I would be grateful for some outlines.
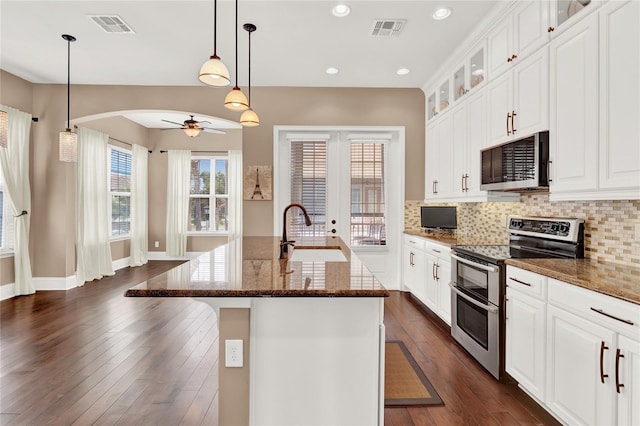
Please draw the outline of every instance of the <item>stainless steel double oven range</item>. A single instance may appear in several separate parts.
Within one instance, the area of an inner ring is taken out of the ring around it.
[[[451,333],[453,338],[487,370],[497,379],[501,378],[504,371],[505,315],[504,311],[506,272],[505,260],[511,258],[584,258],[584,221],[579,219],[522,217],[509,217],[507,225],[507,230],[510,236],[509,245],[481,245],[453,246],[451,254],[452,264],[452,318]]]

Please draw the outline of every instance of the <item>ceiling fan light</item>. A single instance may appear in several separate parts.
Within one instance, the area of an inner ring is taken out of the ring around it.
[[[190,138],[194,138],[200,135],[200,134],[203,129],[199,127],[189,127],[183,129],[186,135],[190,137]]]
[[[8,113],[5,111],[1,111],[0,109],[0,147],[8,148]]]
[[[212,55],[208,61],[204,63],[200,70],[199,79],[202,83],[212,86],[219,87],[229,86],[230,82],[229,72],[227,68],[217,55]]]
[[[59,160],[63,162],[77,162],[77,134],[71,131],[68,127],[66,130],[59,133]]]
[[[251,127],[258,126],[260,123],[259,118],[257,114],[253,109],[249,108],[243,112],[240,119],[240,123],[244,126],[247,127]]]
[[[249,109],[249,103],[247,98],[238,86],[236,86],[229,92],[225,98],[224,106],[229,109],[236,111],[243,111]]]

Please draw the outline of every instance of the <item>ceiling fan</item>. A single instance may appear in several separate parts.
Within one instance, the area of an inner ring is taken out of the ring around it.
[[[195,120],[193,115],[190,115],[190,119],[185,120],[182,124],[175,122],[167,120],[160,120],[165,122],[177,125],[180,127],[175,128],[159,129],[162,130],[167,130],[182,129],[189,137],[193,138],[198,136],[203,131],[208,133],[221,134],[226,134],[226,131],[221,130],[207,127],[201,125],[206,123],[211,124],[210,122],[206,121],[199,121]]]

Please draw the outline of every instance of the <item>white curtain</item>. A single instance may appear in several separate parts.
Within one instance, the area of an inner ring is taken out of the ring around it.
[[[186,256],[187,232],[189,209],[191,152],[189,150],[168,150],[167,203],[166,246],[166,255],[180,257]]]
[[[77,216],[76,231],[77,268],[76,276],[78,285],[83,285],[85,281],[89,281],[114,274],[111,255],[109,229],[110,213],[109,178],[107,135],[91,129],[78,127],[78,147],[76,209]]]
[[[243,159],[241,150],[229,150],[229,227],[228,240],[230,241],[242,237],[243,205]]]
[[[33,284],[29,252],[29,235],[31,208],[31,198],[29,176],[29,140],[32,115],[0,104],[0,108],[8,113],[8,146],[0,149],[0,168],[3,174],[3,178],[12,206],[13,212],[6,212],[15,216],[14,243],[15,295],[24,295],[36,293]]]
[[[140,266],[148,263],[148,152],[147,148],[134,144],[132,148],[132,171],[131,194],[131,230],[130,253],[130,266]]]

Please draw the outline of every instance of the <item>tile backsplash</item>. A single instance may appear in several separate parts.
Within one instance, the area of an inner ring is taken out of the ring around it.
[[[527,194],[521,196],[521,203],[496,202],[478,203],[429,203],[428,205],[449,205],[457,207],[458,228],[456,232],[456,236],[483,241],[492,240],[498,243],[508,243],[508,234],[506,230],[506,220],[509,215],[581,218],[585,220],[585,257],[631,266],[640,267],[640,200],[587,201],[575,202],[550,202],[547,194]],[[405,201],[405,229],[409,231],[420,232],[420,206],[425,205],[422,201]]]

